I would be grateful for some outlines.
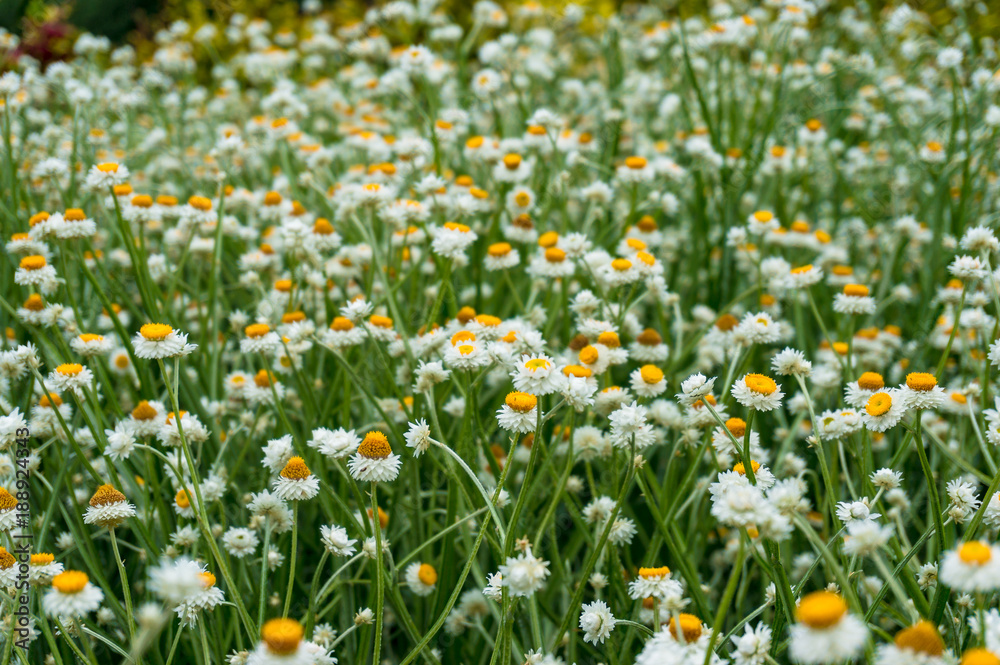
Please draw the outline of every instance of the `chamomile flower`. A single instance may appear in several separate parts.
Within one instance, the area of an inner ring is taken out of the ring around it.
[[[311,473],[303,458],[294,455],[288,461],[277,477],[273,482],[273,488],[276,496],[286,501],[299,501],[311,499],[319,492],[319,479]]]
[[[600,600],[596,600],[590,603],[586,603],[582,605],[579,621],[579,625],[584,634],[584,641],[597,645],[602,644],[610,636],[616,625],[616,620],[606,603]]]
[[[630,384],[633,391],[637,396],[648,398],[655,397],[665,392],[667,385],[663,371],[655,365],[647,364],[633,371],[630,375]]]
[[[505,397],[505,402],[497,412],[498,425],[504,430],[521,433],[534,432],[538,417],[537,397],[529,393],[519,392],[511,392]]]
[[[794,661],[807,664],[826,664],[838,663],[856,658],[864,648],[869,631],[863,622],[849,613],[847,605],[839,595],[826,591],[818,591],[803,597],[795,611],[796,623],[790,627],[791,638],[788,652]]]
[[[546,578],[550,572],[548,568],[549,562],[538,558],[533,555],[529,546],[521,554],[516,557],[508,557],[505,564],[499,567],[499,571],[502,578],[499,584],[508,588],[510,596],[517,597],[530,597],[543,586]]]
[[[746,375],[735,382],[731,390],[733,397],[744,407],[754,409],[758,411],[770,411],[779,407],[784,394],[773,379],[764,375],[751,373]]]
[[[419,596],[425,597],[433,593],[436,588],[438,578],[438,574],[435,568],[428,563],[414,562],[407,567],[404,574],[404,578],[408,588],[414,593]]]
[[[891,388],[883,391],[874,392],[868,399],[861,414],[863,424],[867,429],[877,432],[884,432],[898,424],[907,410],[906,397],[900,390]]]
[[[387,438],[381,431],[370,431],[365,437],[348,463],[348,467],[353,478],[361,482],[390,482],[397,477],[401,463],[401,458],[393,453]]]
[[[187,355],[193,352],[198,346],[187,342],[187,335],[176,331],[169,325],[157,323],[149,323],[143,325],[133,339],[132,343],[137,357],[147,359],[161,359]]]
[[[875,299],[870,296],[868,287],[860,284],[846,284],[841,293],[834,295],[833,311],[843,314],[854,315],[869,315],[875,313],[876,309]]]
[[[913,372],[906,375],[905,384],[899,388],[908,407],[916,409],[933,409],[941,406],[946,396],[944,391],[938,384],[934,375],[920,372]]]
[[[46,614],[66,619],[80,617],[96,610],[101,606],[105,595],[101,589],[90,582],[87,573],[75,570],[67,570],[52,578],[51,586],[42,599],[42,606]]]
[[[89,505],[83,517],[85,523],[108,528],[115,528],[136,514],[135,507],[129,503],[124,495],[108,483],[99,487],[89,501]]]
[[[1000,588],[1000,547],[983,541],[968,541],[945,553],[941,563],[940,578],[943,583],[956,590],[967,592],[988,592]]]

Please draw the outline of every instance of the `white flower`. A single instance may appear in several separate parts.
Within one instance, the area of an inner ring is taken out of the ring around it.
[[[356,551],[354,546],[357,540],[348,538],[348,534],[345,528],[338,525],[324,525],[320,527],[321,535],[321,540],[327,551],[336,556],[352,556]]]
[[[418,457],[429,449],[432,443],[429,427],[424,419],[409,424],[408,430],[404,435],[407,447],[413,448],[414,453],[414,457]]]
[[[133,339],[133,346],[137,357],[148,359],[160,359],[186,355],[190,354],[196,349],[197,345],[187,343],[187,334],[176,332],[171,326],[164,324],[151,323],[143,325]]]
[[[295,456],[290,458],[272,484],[276,496],[285,501],[299,501],[311,499],[319,493],[319,479],[312,474],[302,457]]]
[[[776,354],[772,360],[772,368],[776,374],[784,376],[792,375],[805,376],[810,376],[812,369],[812,363],[805,359],[803,352],[787,347],[785,349]]]
[[[857,520],[847,523],[848,534],[845,538],[844,552],[853,556],[869,556],[876,553],[887,544],[892,535],[892,526],[883,526],[872,520]]]
[[[742,406],[760,411],[770,411],[778,407],[784,394],[772,378],[759,374],[748,374],[735,382],[731,390],[733,396]]]
[[[1000,588],[1000,547],[981,541],[971,541],[960,544],[957,548],[945,553],[941,563],[940,578],[943,583],[957,591],[970,592],[988,592]]]
[[[393,453],[390,445],[384,434],[375,430],[367,434],[354,455],[349,461],[348,466],[353,479],[363,482],[390,482],[398,476],[401,458]]]
[[[360,444],[361,440],[356,434],[354,430],[346,430],[342,428],[331,430],[324,428],[318,428],[313,430],[311,438],[308,445],[331,459],[341,459],[352,455]]]
[[[505,397],[505,402],[497,412],[498,425],[504,430],[521,433],[534,432],[538,418],[537,399],[533,394],[522,392],[511,392]]]
[[[771,646],[772,634],[771,628],[762,622],[755,627],[751,627],[749,623],[745,624],[744,635],[736,635],[731,638],[736,648],[733,657],[733,665],[764,665]]]
[[[236,558],[243,558],[254,553],[259,542],[258,538],[255,532],[250,529],[239,527],[232,527],[223,534],[222,540],[227,552]]]
[[[790,627],[791,638],[789,648],[789,654],[793,661],[808,664],[831,664],[853,659],[863,650],[868,637],[868,630],[864,622],[849,613],[845,602],[837,594],[819,590],[804,597],[796,610],[797,623]]]
[[[129,177],[129,171],[126,166],[115,162],[107,162],[93,165],[87,174],[86,183],[87,188],[93,190],[105,190],[116,185],[125,183]]]
[[[68,570],[55,576],[52,580],[52,585],[42,598],[42,606],[46,614],[64,619],[82,616],[98,609],[104,598],[104,594],[102,590],[90,582],[88,576],[83,572],[72,570]]]
[[[548,567],[549,563],[533,556],[529,547],[517,557],[508,557],[505,564],[499,567],[499,571],[502,577],[501,584],[507,587],[511,596],[530,596],[543,586],[545,579],[549,574]]]
[[[682,382],[681,387],[682,392],[676,395],[677,400],[682,404],[686,406],[690,406],[712,392],[716,378],[707,379],[703,374],[699,373],[689,377]]]
[[[110,528],[114,528],[136,514],[134,506],[127,501],[125,496],[111,485],[107,484],[99,487],[91,499],[83,518],[85,523]]]
[[[404,577],[407,585],[416,595],[424,597],[430,595],[435,590],[438,577],[437,571],[429,564],[416,562],[409,565],[405,570]]]
[[[590,603],[582,605],[579,625],[584,634],[584,641],[597,645],[604,642],[615,628],[616,620],[607,605],[603,601],[597,600]]]

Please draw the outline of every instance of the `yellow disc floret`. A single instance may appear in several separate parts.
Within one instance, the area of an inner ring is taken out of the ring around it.
[[[277,618],[267,621],[261,628],[261,638],[270,653],[278,655],[289,655],[296,652],[303,637],[304,632],[300,623],[294,619],[282,618]]]
[[[301,456],[293,456],[286,464],[280,473],[280,476],[287,479],[296,480],[304,479],[310,476],[311,472]]]
[[[383,459],[388,457],[393,452],[385,434],[379,431],[372,431],[367,433],[364,439],[358,448],[357,452],[362,456],[371,459]]]
[[[68,570],[55,576],[52,580],[52,586],[60,592],[64,594],[73,594],[81,592],[85,587],[89,580],[87,574],[81,571]]]
[[[814,629],[823,629],[831,627],[839,623],[848,610],[845,601],[837,594],[826,591],[818,591],[809,594],[802,599],[795,613],[798,621]]]

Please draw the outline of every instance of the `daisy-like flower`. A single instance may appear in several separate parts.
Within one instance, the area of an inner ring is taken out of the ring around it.
[[[223,534],[222,539],[223,544],[227,552],[232,556],[236,558],[244,558],[254,553],[259,543],[257,535],[253,530],[241,527],[231,527]]]
[[[103,162],[105,163],[94,164],[88,172],[85,183],[87,188],[93,190],[104,190],[125,183],[129,177],[129,171],[126,166],[115,162]]]
[[[363,328],[358,327],[348,318],[340,316],[334,318],[328,329],[324,330],[320,335],[322,342],[332,348],[339,351],[359,344],[365,340],[365,332]]]
[[[822,269],[809,264],[790,269],[786,280],[787,284],[790,288],[807,288],[821,281],[823,277],[823,273]]]
[[[640,333],[629,347],[629,356],[636,361],[646,363],[662,363],[668,358],[669,352],[668,346],[664,343],[661,335],[655,330],[651,328],[647,328]]]
[[[737,380],[731,389],[731,393],[740,404],[747,408],[752,408],[759,411],[770,411],[780,406],[784,394],[773,379],[764,375],[751,373]]]
[[[767,661],[772,639],[772,630],[762,622],[753,628],[747,623],[744,630],[744,634],[733,636],[732,640],[736,648],[733,657],[733,665],[762,665]]]
[[[768,232],[780,228],[780,222],[771,211],[765,210],[759,210],[752,213],[747,219],[747,229],[750,234],[763,235]]]
[[[600,600],[582,605],[579,625],[584,634],[584,641],[594,644],[602,644],[609,637],[616,625],[616,620],[606,603]]]
[[[126,496],[109,484],[105,484],[99,487],[89,501],[89,505],[84,515],[84,522],[107,528],[115,528],[136,514],[135,507],[127,501]]]
[[[504,430],[521,433],[531,432],[535,430],[538,415],[537,404],[537,397],[529,393],[521,392],[511,392],[505,397],[505,402],[497,412],[498,425]]]
[[[982,541],[969,541],[946,553],[943,558],[939,577],[943,583],[957,591],[968,592],[988,592],[1000,588],[1000,547]]]
[[[320,527],[321,535],[321,540],[326,550],[336,556],[350,556],[354,554],[356,550],[354,546],[358,540],[349,538],[346,529],[338,525],[324,525]]]
[[[842,293],[836,294],[834,298],[833,308],[835,312],[851,315],[864,315],[873,314],[876,309],[876,302],[869,294],[869,290],[867,286],[856,284],[846,284],[843,288]]]
[[[485,268],[489,271],[495,271],[509,269],[517,266],[520,262],[520,255],[517,249],[512,248],[510,244],[506,242],[498,242],[490,245],[487,249],[487,253],[483,260]]]
[[[162,359],[191,354],[196,349],[198,345],[188,343],[186,334],[175,331],[170,325],[155,323],[149,323],[143,325],[132,341],[136,356],[140,358],[151,359]]]
[[[31,584],[39,586],[45,586],[49,584],[54,577],[64,571],[64,567],[62,563],[55,561],[55,556],[51,553],[42,553],[32,553],[29,562],[29,580]]]
[[[934,409],[941,406],[945,399],[946,395],[944,391],[938,384],[934,375],[921,372],[913,372],[906,375],[905,385],[900,388],[908,407],[918,409]]]
[[[287,501],[299,501],[311,499],[319,493],[319,479],[312,474],[302,457],[293,456],[285,465],[273,483],[273,488],[276,496]]]
[[[789,652],[793,661],[808,664],[832,664],[854,659],[863,651],[868,635],[868,630],[863,621],[848,613],[848,606],[839,595],[826,591],[816,591],[802,598],[795,612],[797,623],[790,627],[791,638]]]
[[[682,596],[683,588],[680,583],[672,578],[670,569],[666,566],[659,567],[639,567],[637,577],[631,581],[628,588],[629,597],[635,600],[640,600],[652,597],[664,602]]]
[[[398,455],[394,454],[385,434],[379,431],[372,431],[367,434],[354,455],[349,461],[348,466],[351,474],[354,479],[361,482],[390,482],[397,477],[401,463],[401,459]]]
[[[327,656],[328,650],[304,639],[304,631],[302,626],[297,620],[286,618],[276,618],[265,622],[260,631],[261,641],[246,661],[246,665],[323,665],[337,661]]]
[[[361,441],[354,431],[341,428],[334,430],[323,428],[318,428],[312,431],[312,437],[308,443],[308,445],[331,459],[340,459],[348,457],[356,451]]]
[[[24,256],[20,261],[14,277],[15,284],[26,286],[39,286],[45,293],[50,291],[57,285],[57,274],[55,268],[47,263],[46,258],[41,255]]]
[[[48,377],[48,384],[61,392],[72,392],[79,397],[83,397],[85,389],[90,387],[93,382],[94,376],[90,370],[82,365],[74,363],[66,363],[58,366]]]
[[[848,405],[858,409],[864,407],[875,392],[882,391],[885,386],[883,376],[874,372],[864,372],[856,381],[848,382],[845,388],[845,401]]]
[[[682,382],[681,387],[681,393],[676,394],[676,399],[683,405],[690,406],[712,393],[716,377],[706,378],[703,374],[699,373],[689,377]]]
[[[896,634],[892,643],[879,645],[876,654],[876,665],[944,665],[954,660],[948,653],[935,625],[929,621],[921,620],[909,627],[902,629]]]
[[[772,359],[772,368],[776,374],[784,376],[809,376],[812,371],[812,363],[805,359],[803,352],[788,347],[777,353]]]
[[[464,252],[479,236],[467,225],[454,222],[447,222],[441,227],[434,228],[432,232],[433,238],[431,245],[432,250],[439,255],[452,260],[464,258]]]
[[[50,588],[43,597],[42,602],[43,608],[48,615],[64,618],[80,617],[96,610],[100,607],[105,595],[101,589],[90,582],[86,573],[74,570],[68,570],[53,577]]]
[[[436,570],[432,565],[425,563],[414,562],[407,567],[404,574],[405,581],[410,590],[417,595],[423,597],[430,595],[435,590],[438,579],[438,574]]]
[[[547,395],[560,390],[565,379],[563,374],[558,369],[551,358],[542,354],[537,355],[523,355],[520,362],[516,367],[512,375],[514,387],[519,391],[525,392],[537,396]]]
[[[224,601],[224,592],[216,586],[216,576],[210,572],[204,571],[199,574],[202,584],[202,588],[186,598],[173,609],[180,619],[182,625],[187,626],[196,624],[200,612],[213,610],[217,606]]]
[[[509,594],[514,597],[523,596],[527,597],[531,596],[544,585],[545,579],[550,573],[548,569],[549,563],[532,555],[530,545],[517,557],[508,557],[505,564],[498,567],[502,578],[501,584],[509,589]]]
[[[101,335],[86,333],[73,338],[70,342],[70,346],[73,351],[84,357],[89,357],[101,355],[105,355],[111,348],[111,341]]]
[[[871,431],[884,432],[898,424],[907,410],[907,406],[904,393],[897,389],[889,389],[873,393],[866,403],[861,416],[865,427]]]
[[[5,589],[16,586],[18,573],[17,559],[4,547],[0,546],[0,588]]]
[[[649,398],[657,396],[661,394],[665,391],[667,386],[663,371],[655,365],[647,364],[633,371],[630,375],[630,384],[633,391],[640,397],[645,397]]]
[[[18,501],[9,491],[0,486],[0,532],[8,532],[13,529],[17,522],[17,507]]]
[[[277,333],[272,331],[269,325],[265,323],[257,323],[247,326],[244,330],[245,336],[240,342],[240,348],[242,352],[247,354],[262,353],[269,353],[277,349],[281,341]]]

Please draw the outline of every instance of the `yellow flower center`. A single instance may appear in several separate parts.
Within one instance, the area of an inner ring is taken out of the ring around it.
[[[760,210],[753,213],[755,220],[761,223],[766,223],[771,221],[774,217],[773,213],[769,211],[764,210]]]
[[[616,332],[610,331],[606,331],[599,334],[597,342],[611,348],[618,348],[620,345],[620,340]]]
[[[824,629],[838,624],[848,609],[843,599],[837,594],[826,591],[818,591],[809,594],[802,599],[795,613],[798,621],[813,629]]]
[[[545,250],[544,256],[547,262],[554,263],[560,263],[566,260],[566,252],[556,247],[551,247]]]
[[[77,376],[82,372],[83,366],[79,364],[70,363],[60,365],[56,368],[56,372],[65,376]]]
[[[627,271],[632,268],[632,263],[627,259],[618,258],[612,261],[611,265],[613,269],[617,272],[623,272]]]
[[[944,650],[944,644],[934,624],[924,619],[915,624],[899,631],[894,638],[895,645],[901,649],[908,649],[915,652],[935,656],[941,656]]]
[[[859,378],[857,382],[858,386],[862,389],[871,391],[883,389],[884,385],[884,380],[881,374],[873,372],[864,372]]]
[[[36,553],[31,555],[30,560],[31,565],[41,566],[49,564],[54,561],[54,555],[50,553]]]
[[[630,169],[635,170],[639,170],[645,168],[647,164],[647,160],[643,157],[639,156],[630,156],[625,159],[625,165]]]
[[[522,164],[522,159],[520,155],[513,153],[509,153],[503,157],[503,163],[505,167],[509,170],[516,170]]]
[[[770,395],[777,391],[777,385],[773,379],[764,375],[751,373],[747,375],[744,379],[745,384],[748,389],[753,392],[762,395]]]
[[[669,575],[671,571],[666,565],[661,567],[640,567],[638,570],[638,575],[644,579],[659,578]]]
[[[89,506],[96,507],[125,502],[126,498],[122,493],[109,484],[104,484],[97,489],[89,502]]]
[[[210,588],[215,586],[217,580],[215,575],[210,572],[205,571],[199,574],[204,588]]]
[[[960,665],[1000,665],[1000,658],[989,650],[981,648],[976,648],[966,651],[962,658]]]
[[[79,208],[71,208],[64,211],[64,220],[74,222],[86,220],[86,216],[83,210]]]
[[[725,424],[730,433],[737,438],[741,438],[745,435],[746,429],[746,422],[740,418],[734,417],[727,420]]]
[[[282,618],[268,620],[261,628],[261,637],[269,652],[278,655],[288,655],[296,652],[303,637],[304,632],[300,623],[294,619]]]
[[[476,341],[476,336],[473,332],[466,330],[462,330],[455,333],[451,338],[450,343],[454,346],[464,342],[469,342]]]
[[[17,504],[17,499],[4,488],[0,487],[0,512],[14,509]]]
[[[426,563],[422,563],[419,567],[417,574],[418,578],[424,585],[432,586],[437,583],[438,575],[434,567]]]
[[[45,306],[44,301],[39,294],[31,294],[25,301],[23,304],[23,308],[30,311],[38,312],[43,310]]]
[[[571,376],[579,378],[588,378],[592,376],[594,372],[590,369],[579,365],[570,365],[563,368],[563,374],[566,376]]]
[[[579,351],[578,358],[581,363],[585,365],[591,365],[598,361],[599,355],[597,348],[591,345],[587,345]]]
[[[509,243],[503,242],[491,244],[487,249],[489,256],[497,258],[509,255],[512,250],[512,247]]]
[[[87,574],[81,571],[68,570],[55,576],[52,580],[52,586],[60,592],[64,594],[73,594],[81,592],[85,587],[89,580]]]
[[[558,242],[559,236],[557,232],[553,231],[543,233],[538,239],[538,246],[545,248],[553,248]]]
[[[369,322],[372,326],[384,329],[391,329],[393,325],[393,320],[389,317],[378,315],[374,315],[370,317]]]
[[[662,337],[657,331],[651,328],[647,328],[637,336],[636,341],[643,346],[656,346],[662,343]]]
[[[906,379],[906,386],[912,390],[919,391],[929,391],[937,386],[937,380],[933,375],[928,373],[915,372],[907,374]]]
[[[190,498],[187,492],[187,490],[182,488],[176,493],[175,498],[175,503],[180,509],[185,509],[190,507]]]
[[[256,324],[251,324],[245,328],[245,333],[248,338],[259,338],[264,336],[270,332],[270,325],[263,323]]]
[[[981,541],[971,541],[961,545],[958,551],[958,556],[964,563],[978,566],[986,564],[991,560],[992,556],[991,548],[985,543]]]
[[[703,629],[701,619],[694,615],[686,613],[680,613],[679,618],[680,628],[685,642],[688,643],[696,642],[701,635]],[[671,635],[677,640],[677,636],[675,618],[671,617],[669,624],[669,630]]]
[[[654,385],[660,383],[664,377],[663,371],[658,367],[654,365],[645,365],[640,368],[640,376],[646,384]]]
[[[205,211],[211,210],[212,204],[209,198],[201,196],[193,196],[188,199],[188,204],[192,207],[198,210]]]
[[[97,165],[98,170],[104,173],[117,173],[119,166],[116,162],[104,162]]]
[[[14,556],[7,551],[4,547],[0,546],[0,569],[6,570],[9,569],[16,564],[16,560]]]
[[[79,335],[78,339],[82,342],[86,343],[93,342],[98,342],[104,339],[102,335],[86,333]]]
[[[740,462],[733,467],[733,471],[741,475],[745,476],[746,472],[744,464]],[[756,460],[751,460],[750,464],[752,469],[753,469],[754,473],[758,472],[761,466]]]
[[[813,266],[811,264],[807,264],[802,266],[791,269],[790,273],[793,275],[799,275],[808,273],[813,270]]]
[[[35,271],[44,268],[47,264],[45,257],[40,255],[34,255],[32,256],[26,256],[21,259],[19,265],[20,268],[27,271]]]
[[[869,295],[869,290],[867,286],[856,284],[846,284],[843,289],[843,293],[845,296],[858,297],[864,297]]]
[[[525,364],[525,368],[533,372],[539,369],[547,369],[551,367],[551,363],[547,359],[541,358],[535,358],[527,361]]]
[[[379,431],[373,431],[366,434],[364,439],[358,448],[358,453],[362,456],[371,459],[383,459],[388,457],[393,452],[385,434]]]
[[[892,406],[892,397],[887,393],[883,392],[879,392],[872,395],[867,402],[865,409],[868,414],[873,417],[881,416],[888,412]]]
[[[505,404],[511,409],[520,413],[525,413],[529,412],[537,406],[537,397],[528,393],[520,392],[510,392],[505,399]]]
[[[143,400],[132,410],[131,414],[133,419],[142,421],[151,420],[157,416],[157,411],[150,405],[148,401]]]
[[[280,476],[287,479],[296,480],[304,479],[311,475],[311,472],[305,463],[302,457],[296,456],[290,459],[280,473]]]
[[[475,321],[480,325],[484,327],[498,327],[502,322],[500,318],[492,315],[484,314],[480,314],[475,317]]]
[[[153,323],[144,324],[140,329],[140,334],[146,341],[162,341],[173,332],[173,328],[167,324]]]
[[[348,319],[344,317],[335,317],[330,326],[331,330],[342,332],[350,331],[354,328],[354,324]]]

